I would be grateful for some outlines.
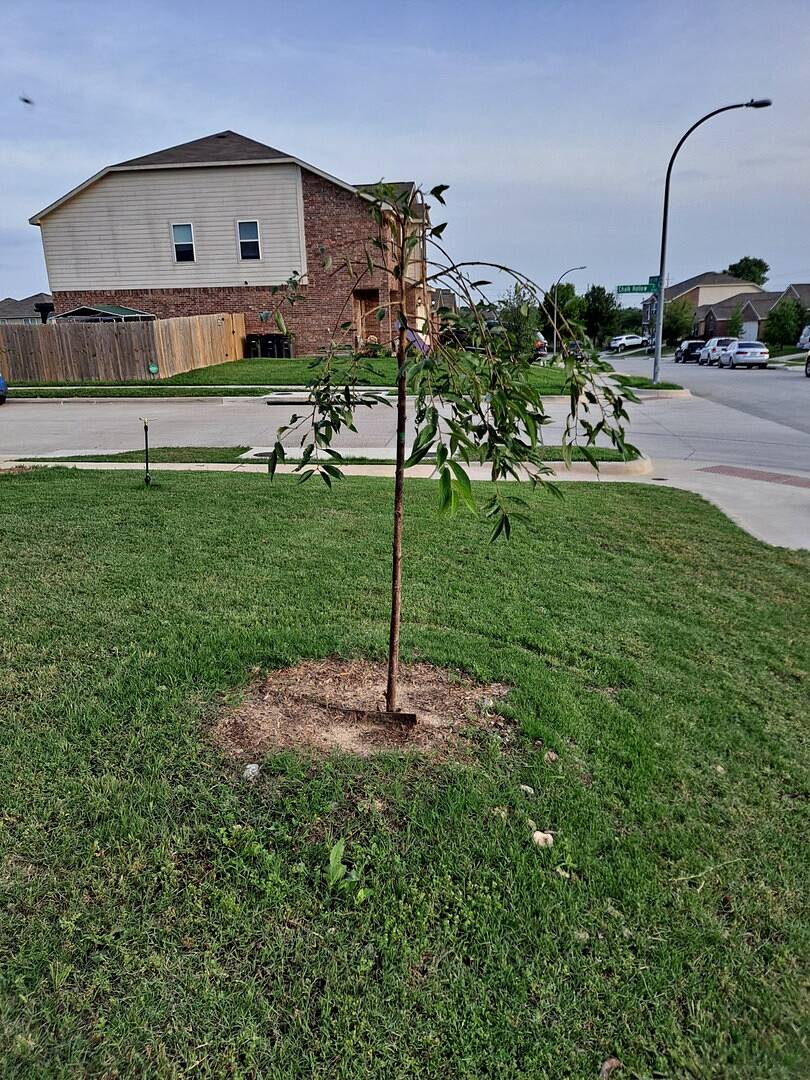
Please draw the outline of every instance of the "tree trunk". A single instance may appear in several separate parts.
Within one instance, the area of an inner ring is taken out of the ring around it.
[[[391,613],[390,622],[386,708],[388,712],[397,712],[401,607],[402,543],[406,425],[406,376],[405,367],[407,344],[403,299],[398,336],[397,355],[398,372],[397,381],[397,426],[392,557]],[[404,273],[401,283],[401,294],[404,298]]]

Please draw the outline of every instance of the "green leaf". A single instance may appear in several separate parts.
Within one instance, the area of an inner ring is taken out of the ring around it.
[[[433,237],[441,238],[441,237],[447,226],[447,222],[443,222],[438,225],[433,227],[429,230],[429,234]]]
[[[434,187],[430,191],[430,195],[443,205],[446,204],[442,194],[450,187],[446,184],[441,184]]]
[[[458,491],[468,508],[477,513],[477,507],[472,492],[470,480],[466,471],[458,461],[450,460],[449,465],[454,474]]]
[[[330,851],[327,872],[327,882],[330,888],[336,885],[345,875],[347,871],[347,867],[343,862],[343,856],[345,848],[345,839],[341,837],[333,846]]]
[[[507,528],[508,518],[505,513],[501,512],[501,516],[497,522],[490,537],[490,542],[495,542],[498,538],[505,530]]]
[[[583,455],[586,459],[597,472],[599,471],[599,464],[597,459],[591,448],[585,445],[580,445],[580,449]]]
[[[284,320],[282,315],[280,311],[276,311],[274,314],[274,320],[277,327],[280,333],[286,335],[287,333],[287,328]]]
[[[439,506],[441,511],[448,511],[452,508],[453,496],[450,469],[444,468],[439,472]]]

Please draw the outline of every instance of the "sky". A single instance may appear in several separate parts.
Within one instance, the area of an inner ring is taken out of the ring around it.
[[[397,3],[253,0],[131,0],[126,4],[5,0],[0,48],[0,296],[20,297],[48,288],[38,229],[27,219],[103,166],[228,128],[267,143],[350,182],[413,179],[427,186],[448,183],[445,240],[455,256],[507,263],[547,286],[571,265],[588,267],[568,278],[578,286],[643,282],[658,269],[663,182],[668,158],[682,132],[712,108],[756,97],[772,97],[772,109],[734,111],[709,121],[684,144],[673,173],[668,270],[670,283],[754,254],[771,264],[770,288],[810,279],[810,4],[807,0],[669,0],[463,0]]]

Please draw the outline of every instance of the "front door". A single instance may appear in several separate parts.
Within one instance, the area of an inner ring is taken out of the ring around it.
[[[373,340],[379,343],[381,322],[378,317],[380,298],[378,289],[355,290],[354,297],[354,305],[355,309],[354,318],[358,346]]]

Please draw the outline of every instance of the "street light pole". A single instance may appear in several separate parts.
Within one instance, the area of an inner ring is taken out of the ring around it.
[[[553,328],[553,344],[552,357],[556,357],[557,338],[558,304],[558,288],[563,278],[574,271],[583,270],[587,268],[586,266],[575,266],[564,271],[557,280],[554,286],[554,305]]]
[[[662,348],[667,242],[668,214],[671,173],[676,157],[686,139],[700,126],[708,120],[721,113],[740,108],[763,108],[772,105],[771,99],[751,99],[751,100],[719,108],[706,114],[689,128],[678,142],[670,158],[666,174],[663,209],[663,216],[656,315],[655,349],[653,371],[653,382],[658,383]]]

